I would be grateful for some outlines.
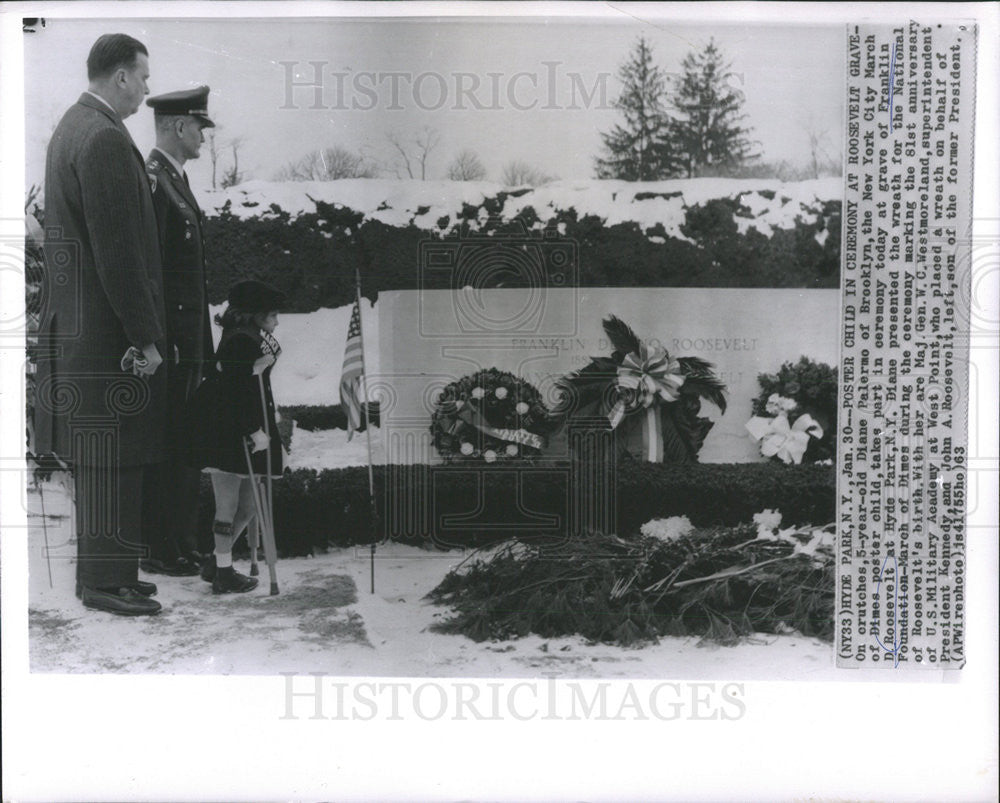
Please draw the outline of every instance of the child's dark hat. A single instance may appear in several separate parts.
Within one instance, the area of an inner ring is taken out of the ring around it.
[[[234,285],[229,289],[228,302],[231,307],[250,313],[266,313],[279,310],[285,304],[286,298],[284,294],[267,284],[256,280],[245,280]]]

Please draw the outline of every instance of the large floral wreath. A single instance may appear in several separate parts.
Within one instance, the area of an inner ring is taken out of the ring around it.
[[[700,414],[702,399],[712,402],[723,414],[726,409],[725,386],[714,372],[714,365],[696,357],[672,357],[663,348],[642,342],[628,325],[613,315],[601,322],[615,351],[608,357],[594,357],[590,364],[560,380],[565,414],[569,416],[605,415],[612,430],[620,428],[619,449],[643,461],[676,463],[697,462],[697,455],[713,422]]]
[[[758,441],[763,456],[786,463],[817,462],[831,460],[835,455],[835,434],[837,418],[837,369],[802,356],[797,363],[785,362],[776,374],[761,374],[757,377],[762,392],[752,403],[753,417],[745,424],[752,437]]]
[[[538,390],[529,383],[511,373],[490,368],[465,377],[446,386],[438,397],[432,417],[431,430],[437,450],[445,460],[494,462],[514,460],[537,455],[547,444],[547,437],[556,425]]]

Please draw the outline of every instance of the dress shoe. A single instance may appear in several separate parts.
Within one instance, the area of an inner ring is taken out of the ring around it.
[[[212,553],[203,553],[196,551],[190,551],[183,556],[187,561],[194,564],[200,568],[213,556]]]
[[[216,574],[216,560],[213,553],[202,566],[200,570],[200,575],[203,580],[210,583],[214,581]]]
[[[129,616],[153,615],[159,613],[162,609],[160,604],[130,587],[123,587],[115,589],[99,589],[83,586],[81,594],[81,598],[85,607],[98,610],[102,610],[116,615]]]
[[[243,575],[230,566],[217,568],[212,587],[213,594],[236,593],[244,593],[252,590],[258,586],[258,579]]]
[[[199,572],[199,567],[185,557],[179,557],[175,561],[169,562],[156,559],[147,559],[140,561],[140,568],[147,573],[178,577],[189,576],[196,576]]]
[[[146,597],[151,597],[157,595],[157,587],[154,583],[138,580],[133,583],[129,583],[127,587]]]
[[[124,584],[123,587],[128,588],[145,597],[151,597],[156,595],[158,590],[156,585],[152,583],[138,580]],[[82,593],[84,588],[79,581],[76,585],[76,594],[77,598],[82,598]]]

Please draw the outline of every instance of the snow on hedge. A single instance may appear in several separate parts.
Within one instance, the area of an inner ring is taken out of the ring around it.
[[[708,178],[654,182],[629,182],[608,180],[560,181],[542,187],[511,190],[491,182],[416,181],[357,179],[322,182],[277,182],[251,181],[226,190],[202,192],[198,200],[209,215],[218,215],[227,205],[230,213],[243,219],[275,217],[277,208],[293,217],[316,212],[315,200],[348,208],[368,219],[399,227],[413,225],[426,230],[451,231],[469,207],[477,208],[480,227],[490,216],[484,204],[503,193],[502,217],[509,220],[530,205],[543,224],[562,212],[574,209],[578,217],[599,216],[606,227],[630,221],[638,224],[653,242],[664,242],[659,225],[667,235],[686,240],[680,230],[687,208],[716,199],[739,199],[740,209],[734,218],[741,234],[753,229],[768,237],[777,229],[794,229],[797,220],[806,224],[815,223],[824,203],[841,197],[842,181],[836,178],[792,183],[773,181]],[[304,314],[283,314],[276,335],[285,350],[274,372],[275,394],[281,405],[323,405],[339,403],[339,382],[351,306],[347,306]],[[366,303],[362,314],[370,376],[378,374],[379,336],[376,309]],[[821,246],[829,232],[824,228],[816,237]],[[438,221],[449,219],[443,228]]]
[[[419,181],[375,179],[348,179],[325,182],[283,182],[249,181],[227,190],[200,192],[198,201],[209,215],[218,215],[225,208],[239,218],[274,217],[279,209],[293,217],[316,211],[316,200],[362,213],[364,220],[375,220],[394,227],[410,226],[447,233],[457,226],[468,206],[480,210],[475,220],[481,228],[491,216],[485,202],[505,193],[501,217],[508,220],[530,206],[539,217],[538,229],[561,213],[575,210],[577,217],[596,216],[609,226],[632,221],[645,231],[661,225],[668,236],[686,240],[680,230],[688,208],[717,199],[738,200],[742,208],[735,218],[741,235],[753,228],[768,238],[775,229],[793,229],[798,221],[807,224],[815,223],[824,203],[842,197],[843,179],[831,178],[786,183],[775,180],[752,179],[701,178],[652,182],[629,182],[613,180],[558,181],[536,188],[511,189],[492,182]]]

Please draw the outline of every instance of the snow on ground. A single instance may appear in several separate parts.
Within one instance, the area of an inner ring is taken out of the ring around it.
[[[590,215],[599,217],[609,226],[624,222],[636,222],[644,231],[660,224],[670,236],[687,240],[680,230],[686,208],[715,199],[738,198],[750,211],[750,217],[736,216],[741,235],[752,227],[769,237],[775,229],[794,228],[797,218],[808,224],[816,221],[818,207],[824,202],[842,197],[843,179],[827,178],[798,182],[757,179],[700,178],[647,182],[607,180],[556,181],[538,188],[519,188],[506,198],[501,217],[509,219],[530,205],[544,223],[560,212],[575,209],[579,218]],[[347,179],[327,182],[286,182],[250,181],[225,190],[201,191],[197,200],[210,216],[217,214],[228,204],[230,213],[240,218],[274,216],[273,205],[294,217],[316,211],[315,200],[352,209],[368,220],[377,220],[392,226],[403,227],[411,224],[426,230],[440,230],[439,220],[449,218],[444,233],[456,227],[464,206],[482,207],[484,200],[513,189],[491,182],[412,181],[369,179]],[[488,212],[482,208],[477,219],[481,227],[487,221]]]
[[[290,456],[286,464],[290,469],[313,469],[318,470],[368,465],[368,432],[357,433],[348,441],[346,430],[331,430],[309,431],[293,426]],[[380,429],[373,426],[371,430],[371,461],[373,465],[384,465],[385,455]]]
[[[214,596],[200,578],[141,577],[157,583],[164,610],[159,616],[131,619],[85,609],[74,595],[75,547],[69,541],[69,500],[62,486],[56,481],[43,484],[52,580],[50,588],[45,557],[39,492],[29,492],[29,624],[31,672],[51,673],[274,674],[288,672],[351,676],[638,678],[713,679],[835,679],[830,644],[797,636],[769,636],[735,647],[699,646],[697,639],[665,638],[658,644],[632,648],[588,644],[579,637],[544,639],[535,636],[509,641],[476,643],[463,636],[434,633],[428,628],[448,612],[423,599],[448,571],[468,556],[460,551],[436,552],[393,544],[379,546],[375,558],[375,594],[370,591],[370,554],[367,548],[336,550],[318,557],[283,560],[277,565],[280,595],[269,596],[266,567],[262,564],[262,586],[247,595]]]

